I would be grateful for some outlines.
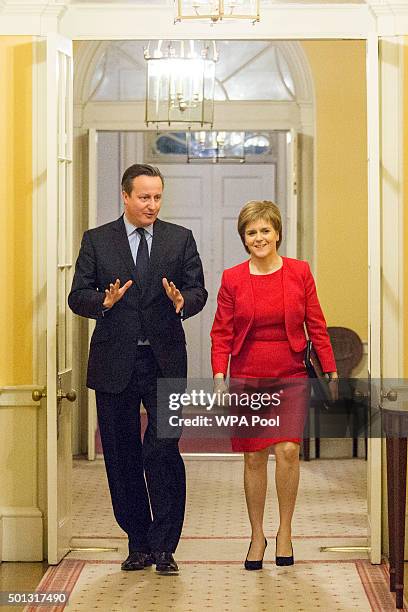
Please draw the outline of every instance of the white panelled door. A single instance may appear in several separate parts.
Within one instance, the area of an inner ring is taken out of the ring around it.
[[[161,219],[184,226],[192,230],[202,260],[207,289],[210,293],[208,285],[213,269],[212,252],[213,203],[212,186],[212,169],[209,165],[165,164],[160,164],[160,169],[165,179],[164,198],[160,215]],[[200,314],[185,321],[183,325],[186,335],[188,355],[188,378],[198,378],[210,376],[210,355],[209,332],[211,324],[211,316],[207,305]]]
[[[47,388],[46,392],[47,410],[47,471],[48,523],[48,563],[57,564],[69,551],[71,536],[71,489],[72,455],[71,447],[72,409],[71,402],[75,400],[75,393],[71,388],[72,358],[72,316],[67,305],[67,295],[70,289],[72,277],[72,155],[73,133],[72,117],[73,105],[73,79],[72,42],[55,34],[47,36]]]
[[[160,169],[165,178],[164,199],[160,216],[164,220],[180,224],[192,230],[195,237],[203,265],[206,285],[209,295],[207,305],[201,313],[185,322],[184,327],[186,333],[188,354],[188,378],[212,378],[210,358],[210,332],[215,312],[217,295],[223,270],[243,261],[247,256],[237,231],[237,220],[240,209],[250,199],[275,199],[276,187],[275,166],[271,164],[224,165],[188,164],[160,164]],[[282,216],[286,219],[286,209],[281,205]]]

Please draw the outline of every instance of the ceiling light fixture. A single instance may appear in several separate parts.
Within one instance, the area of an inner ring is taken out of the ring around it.
[[[227,19],[243,19],[250,20],[254,23],[260,21],[260,0],[175,0],[176,8],[176,15],[175,22],[179,22],[183,20],[198,20],[209,19],[214,23]]]
[[[146,124],[155,123],[166,123],[170,125],[174,123],[198,123],[202,126],[206,124],[212,126],[213,122],[215,75],[215,64],[218,58],[215,42],[207,41],[165,41],[161,40],[149,44],[143,53],[147,63]],[[152,52],[150,48],[153,43],[157,45]]]

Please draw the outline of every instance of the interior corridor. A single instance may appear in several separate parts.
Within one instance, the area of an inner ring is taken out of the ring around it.
[[[301,464],[301,484],[293,523],[294,567],[281,568],[274,565],[275,544],[273,539],[277,529],[277,505],[274,483],[275,463],[272,456],[269,462],[269,488],[266,508],[265,527],[268,543],[263,572],[246,572],[243,565],[249,542],[249,527],[243,490],[241,457],[212,458],[192,457],[186,459],[188,494],[186,517],[182,538],[175,556],[180,566],[180,575],[176,577],[159,577],[152,568],[137,572],[121,572],[120,563],[127,554],[126,536],[116,524],[112,513],[103,460],[92,462],[77,458],[74,463],[74,502],[73,548],[80,547],[116,549],[103,551],[72,551],[58,566],[49,568],[38,588],[70,591],[69,612],[97,610],[115,612],[124,612],[128,610],[194,612],[204,609],[220,612],[247,610],[259,612],[277,610],[292,612],[308,612],[316,610],[328,610],[332,612],[396,610],[387,586],[388,575],[386,565],[371,566],[365,551],[345,552],[322,552],[320,548],[326,546],[366,546],[366,462],[360,459],[320,460]]]

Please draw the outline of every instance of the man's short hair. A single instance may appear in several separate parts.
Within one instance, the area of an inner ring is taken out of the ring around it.
[[[134,164],[126,169],[123,175],[121,183],[122,191],[125,191],[130,197],[133,187],[133,179],[139,176],[143,175],[153,177],[159,177],[161,180],[164,189],[164,179],[159,169],[156,167],[146,164]]]

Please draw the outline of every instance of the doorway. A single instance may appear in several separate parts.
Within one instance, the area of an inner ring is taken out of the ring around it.
[[[205,309],[198,315],[186,321],[184,325],[188,346],[196,347],[188,361],[188,378],[211,378],[209,335],[216,308],[216,298],[223,270],[239,263],[246,256],[236,229],[238,213],[243,204],[251,199],[272,200],[280,206],[285,231],[280,251],[282,255],[296,257],[298,245],[290,243],[290,236],[296,233],[296,216],[291,205],[292,185],[287,181],[292,172],[291,166],[292,148],[290,132],[282,131],[269,132],[264,130],[258,133],[250,132],[244,133],[243,138],[248,145],[244,160],[230,160],[223,163],[213,163],[205,157],[188,163],[181,152],[189,134],[185,132],[143,132],[91,131],[89,147],[96,147],[96,164],[89,168],[89,179],[95,187],[95,201],[89,221],[90,226],[98,226],[118,218],[123,212],[119,186],[123,170],[134,163],[150,163],[158,165],[165,179],[164,197],[160,215],[161,219],[187,227],[193,231],[203,265],[209,298]],[[175,142],[179,145],[174,154],[170,147]],[[241,132],[228,132],[238,137]]]
[[[298,241],[299,247],[297,255],[302,258],[306,258],[310,260],[314,269],[318,271],[317,278],[319,283],[323,285],[322,278],[334,277],[324,262],[324,258],[321,251],[319,252],[321,240],[323,242],[327,253],[331,253],[331,257],[330,261],[334,263],[334,267],[338,264],[334,242],[334,234],[320,235],[321,228],[329,224],[330,219],[333,219],[333,213],[338,215],[337,219],[341,219],[345,220],[347,216],[347,210],[346,201],[344,209],[336,210],[336,205],[331,201],[336,199],[335,191],[332,186],[333,191],[331,195],[327,180],[325,185],[327,200],[327,208],[316,210],[316,206],[312,203],[318,199],[321,201],[323,192],[320,178],[316,181],[316,174],[313,180],[313,173],[318,171],[318,167],[325,155],[322,151],[322,147],[318,152],[316,145],[317,141],[316,136],[314,131],[315,127],[311,118],[314,112],[313,106],[310,99],[302,110],[305,118],[306,114],[309,120],[302,127],[301,133],[302,147],[302,151],[300,161],[300,180],[299,189],[301,196],[298,209],[299,216],[298,231]],[[85,113],[85,122],[80,128],[84,128],[92,125],[95,130],[95,124],[98,130],[102,132],[107,130],[109,120],[103,107],[105,103],[99,99],[99,101],[90,102],[90,105]],[[192,178],[200,176],[205,178],[207,185],[207,191],[213,184],[217,184],[215,177],[217,171],[217,167],[211,169],[213,176],[210,175],[210,168],[203,166],[191,165],[189,170],[192,174]],[[361,263],[361,267],[354,266],[353,272],[358,274],[360,278],[367,277],[367,266],[365,260],[361,260],[359,256],[353,259]],[[185,218],[186,212],[181,206],[179,211],[176,209],[170,213],[174,216],[165,217],[173,220],[177,222],[177,218]],[[338,159],[338,167],[331,171],[331,176],[333,180],[343,173],[340,164],[340,159]],[[169,169],[169,178],[173,173],[173,179],[177,178],[176,166],[172,165]],[[220,121],[220,126],[226,129],[235,127],[225,121]],[[334,117],[325,116],[326,125],[334,124]],[[91,113],[99,113],[99,120],[95,121],[90,121]],[[290,119],[286,118],[287,123],[285,125],[286,129],[289,123],[293,128],[293,123],[299,127],[299,121],[297,120],[291,123]],[[234,172],[243,172],[241,168],[230,166],[227,171],[232,171],[231,168],[234,168]],[[276,113],[280,114],[282,106],[271,104],[271,106],[275,106]],[[82,158],[85,163],[84,155],[85,151],[84,142],[82,142]],[[237,104],[234,109],[234,113],[242,112],[242,105],[240,111]],[[366,183],[366,177],[361,185],[363,194]],[[316,61],[316,54],[318,51],[309,50],[311,55],[315,54],[314,61]],[[364,310],[365,302],[363,299],[360,304],[362,310]],[[357,215],[362,222],[361,211],[359,208]],[[269,126],[274,122],[269,119],[267,123],[263,125]],[[330,164],[329,158],[326,159],[326,167],[329,168]],[[158,163],[161,169],[165,168],[166,164]],[[201,365],[205,360],[204,356],[201,352]],[[325,145],[326,154],[329,149],[327,141]],[[361,157],[364,158],[365,150],[363,146]],[[325,139],[324,135],[320,134],[318,139]],[[313,42],[306,44],[306,46],[313,47]],[[361,44],[362,52],[364,56],[364,44]],[[364,142],[365,138],[365,132],[362,136],[361,141]],[[89,183],[90,188],[94,190],[94,184]],[[332,147],[336,148],[336,144],[333,139]],[[85,141],[85,131],[81,136]],[[358,243],[353,243],[352,248],[356,247]],[[333,318],[333,312],[336,317],[336,312],[332,311],[331,316]],[[364,288],[360,288],[361,293],[364,293]],[[187,213],[191,215],[191,207]],[[184,172],[184,169],[179,168],[180,172]],[[205,192],[208,198],[210,192]],[[366,220],[361,223],[366,226]],[[365,308],[365,317],[367,317],[367,311]],[[318,235],[319,240],[313,239]],[[214,300],[214,292],[212,289],[212,295]],[[363,318],[359,322],[364,324]],[[314,167],[313,160],[314,158],[316,166]],[[364,172],[365,174],[365,166],[363,161]],[[178,196],[173,200],[178,201]],[[110,131],[114,127],[111,124]],[[167,212],[163,207],[163,213]],[[195,234],[197,228],[193,228]],[[363,339],[367,340],[367,334]],[[363,108],[365,103],[362,99]],[[309,102],[310,106],[305,108]],[[133,107],[133,114],[135,111],[135,107]],[[123,123],[128,123],[126,119]],[[126,129],[130,129],[127,124]],[[224,110],[228,107],[225,105]],[[362,371],[365,370],[363,365]],[[123,111],[123,103],[121,106]],[[254,120],[252,117],[250,122]],[[336,290],[339,288],[337,284]],[[125,110],[124,115],[127,115]],[[205,196],[202,200],[205,201]],[[350,41],[343,41],[346,43]],[[118,201],[117,194],[116,201]],[[214,218],[214,211],[212,215]],[[89,121],[88,125],[85,124]],[[342,162],[347,160],[341,160]],[[365,324],[367,323],[365,318]],[[347,300],[342,301],[347,302]]]
[[[164,198],[160,214],[162,220],[188,227],[193,232],[203,265],[206,285],[209,295],[205,310],[184,322],[187,346],[195,349],[189,352],[188,368],[188,380],[211,379],[210,332],[216,309],[216,300],[223,270],[239,263],[246,257],[236,226],[239,212],[243,204],[251,199],[272,200],[280,207],[285,230],[280,251],[282,255],[295,257],[297,253],[296,234],[296,201],[293,196],[294,158],[297,154],[295,137],[291,131],[225,132],[165,132],[101,131],[91,130],[89,136],[90,163],[89,178],[94,196],[90,209],[89,227],[98,226],[116,219],[123,213],[120,191],[121,173],[133,163],[147,163],[158,164],[165,180]],[[211,159],[212,143],[217,137],[235,141],[241,138],[244,143],[244,158],[233,159],[231,155],[214,164]],[[88,458],[93,459],[101,450],[94,395],[92,391],[88,395]],[[180,447],[186,452],[230,452],[229,440],[183,440]],[[200,145],[200,158],[187,162],[187,140],[194,135],[210,143],[207,150]],[[94,329],[91,322],[90,333]]]

